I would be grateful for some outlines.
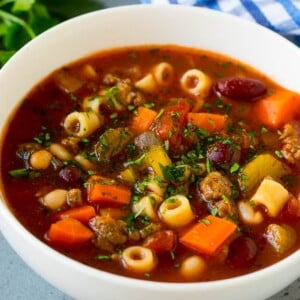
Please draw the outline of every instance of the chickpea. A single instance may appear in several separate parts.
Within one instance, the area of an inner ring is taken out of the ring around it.
[[[46,150],[38,150],[31,155],[30,160],[30,164],[32,168],[38,170],[42,170],[46,169],[50,166],[52,158],[52,154]]]
[[[202,257],[195,255],[194,255],[185,259],[182,263],[180,268],[180,272],[182,276],[188,279],[195,279],[198,277],[206,270],[207,266],[206,262],[205,261]]]

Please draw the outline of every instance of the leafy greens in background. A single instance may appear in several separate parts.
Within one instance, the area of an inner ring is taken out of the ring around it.
[[[96,0],[0,0],[0,68],[4,65],[13,54],[30,40],[47,29],[67,19],[84,13],[103,8],[103,6]]]

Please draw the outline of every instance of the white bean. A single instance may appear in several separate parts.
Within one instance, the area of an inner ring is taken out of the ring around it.
[[[46,207],[51,210],[56,210],[60,208],[66,203],[68,191],[63,189],[55,189],[39,199],[42,204]]]

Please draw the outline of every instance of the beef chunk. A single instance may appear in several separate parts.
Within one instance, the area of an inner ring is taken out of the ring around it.
[[[127,240],[126,223],[121,220],[116,220],[107,215],[103,216],[97,216],[90,220],[89,224],[90,226],[96,234],[96,238],[94,240],[95,245],[102,250],[110,252],[114,252],[116,246],[124,244]]]
[[[300,123],[295,121],[285,124],[282,135],[281,134],[280,138],[282,142],[282,148],[281,153],[282,151],[283,156],[289,163],[293,164],[300,165]]]
[[[209,201],[213,201],[213,202],[217,201],[222,200],[223,196],[230,198],[231,196],[232,191],[231,190],[232,184],[229,179],[218,172],[211,172],[200,182],[199,187],[202,194],[208,202]]]

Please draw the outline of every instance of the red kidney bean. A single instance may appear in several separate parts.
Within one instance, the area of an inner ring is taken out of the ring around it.
[[[81,171],[78,167],[71,165],[69,166],[67,166],[61,169],[59,173],[59,177],[69,184],[74,184],[78,183],[81,177]]]
[[[261,81],[256,79],[251,78],[235,77],[229,77],[227,78],[223,78],[217,81],[214,86],[213,89],[216,95],[223,96],[236,100],[255,101],[258,97],[263,95],[267,92],[267,88],[265,84]]]
[[[287,204],[280,214],[280,218],[286,221],[290,222],[291,221],[295,221],[300,219],[300,200],[294,196],[292,194],[287,203]]]
[[[257,246],[255,242],[252,238],[245,236],[240,236],[231,243],[229,248],[228,261],[231,267],[236,268],[242,268],[250,266],[257,254]]]
[[[218,166],[226,164],[231,164],[235,162],[238,162],[240,158],[240,150],[236,149],[235,149],[234,145],[228,144],[226,144],[222,142],[216,142],[210,146],[207,152],[207,156],[210,161],[215,165]]]

